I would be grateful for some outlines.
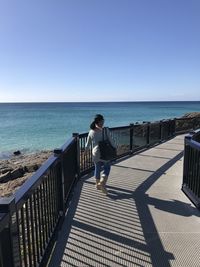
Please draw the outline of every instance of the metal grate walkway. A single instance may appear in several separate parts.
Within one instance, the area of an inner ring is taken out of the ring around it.
[[[71,204],[59,236],[54,252],[48,267],[67,266],[114,266],[149,266],[164,267],[175,266],[179,267],[200,266],[200,213],[190,202],[181,190],[183,167],[183,151],[184,135],[173,138],[167,142],[128,158],[113,165],[108,183],[108,197],[94,188],[94,177],[85,177],[77,184]]]

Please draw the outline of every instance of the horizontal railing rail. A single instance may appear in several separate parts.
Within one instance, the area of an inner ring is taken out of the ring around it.
[[[86,151],[85,148],[88,133],[78,134],[77,133],[60,148],[54,150],[54,154],[29,178],[11,198],[0,198],[0,267],[14,267],[45,266],[51,251],[52,246],[57,234],[65,212],[68,205],[73,186],[79,178],[88,173],[94,168],[92,157],[92,148]],[[167,140],[177,134],[200,128],[200,119],[192,118],[182,119],[164,120],[156,122],[147,122],[131,124],[127,126],[115,127],[110,128],[111,135],[117,147],[117,156],[115,160],[134,153],[137,151]],[[199,139],[197,138],[190,143],[192,148]],[[193,165],[189,164],[186,169]]]
[[[200,141],[200,130],[198,130],[185,137],[184,156],[183,180],[182,187],[183,192],[184,192],[195,205],[199,210],[200,208]]]

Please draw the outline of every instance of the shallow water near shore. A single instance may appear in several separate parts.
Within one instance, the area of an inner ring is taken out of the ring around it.
[[[132,123],[146,121],[154,121],[184,116],[185,113],[190,112],[200,111],[200,101],[197,102],[115,102],[93,103],[0,103],[0,159],[5,158],[9,158],[15,150],[19,150],[25,153],[36,152],[42,150],[50,150],[59,147],[71,137],[73,133],[81,133],[88,132],[90,124],[95,114],[100,113],[104,115],[105,119],[105,125],[109,127],[123,126]]]

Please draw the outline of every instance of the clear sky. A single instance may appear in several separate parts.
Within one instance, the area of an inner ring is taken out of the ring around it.
[[[75,101],[143,101],[176,100],[200,100],[200,0],[0,0],[0,102]]]

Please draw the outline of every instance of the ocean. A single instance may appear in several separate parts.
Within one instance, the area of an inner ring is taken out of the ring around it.
[[[9,157],[15,150],[19,150],[25,153],[30,153],[42,150],[51,150],[59,147],[67,141],[72,135],[72,133],[84,133],[89,131],[89,126],[95,114],[100,113],[105,117],[105,125],[109,127],[123,126],[138,122],[149,121],[155,121],[183,116],[185,113],[190,112],[200,111],[200,101],[194,102],[106,102],[90,103],[86,102],[82,103],[0,103],[0,159]]]

